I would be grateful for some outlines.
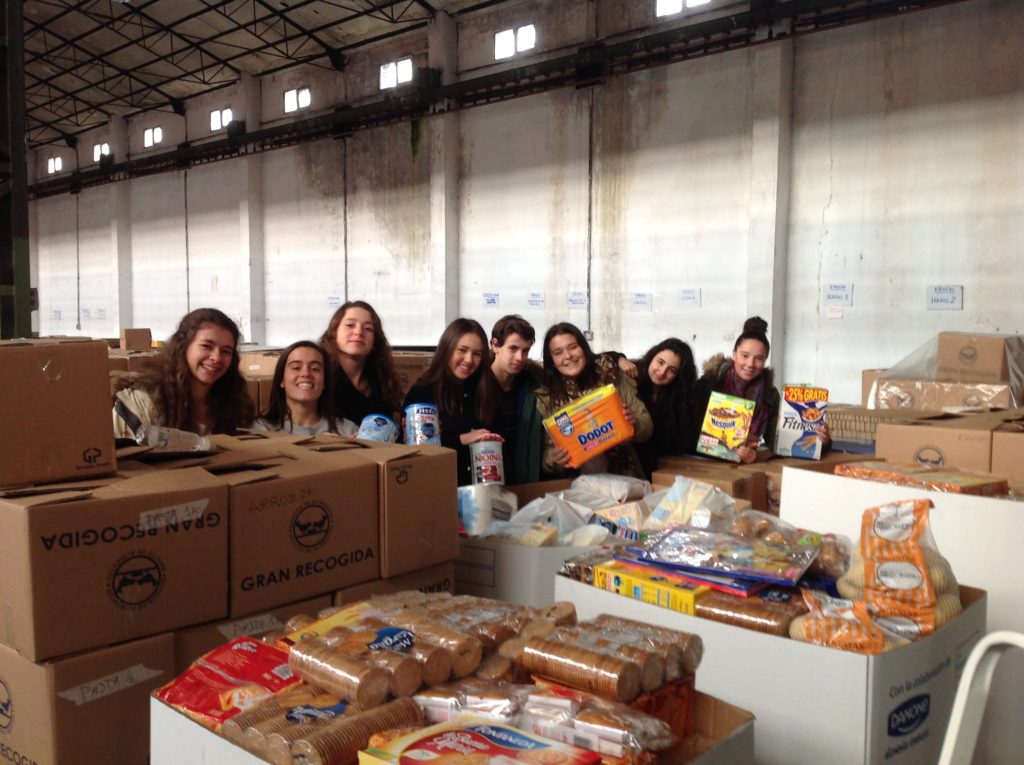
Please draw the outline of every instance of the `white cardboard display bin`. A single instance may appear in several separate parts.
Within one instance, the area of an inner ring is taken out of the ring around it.
[[[818,646],[691,616],[604,591],[559,575],[555,584],[555,599],[572,601],[581,620],[607,613],[701,635],[705,648],[703,660],[695,675],[698,689],[753,713],[757,720],[756,761],[759,765],[930,765],[937,761],[959,675],[971,649],[985,631],[986,594],[982,591],[964,588],[969,605],[961,616],[928,638],[884,654],[870,656]]]
[[[1024,503],[1006,500],[913,488],[786,467],[784,471],[781,519],[801,527],[847,535],[853,542],[859,539],[863,511],[892,501],[927,497],[934,503],[929,521],[939,552],[948,559],[958,580],[986,590],[988,597],[987,630],[1024,630]],[[976,761],[991,765],[1018,765],[1024,757],[1024,732],[1019,713],[1024,685],[1024,655],[1012,651],[1002,658],[992,686],[978,741]]]
[[[455,589],[457,594],[481,596],[534,607],[548,606],[554,599],[554,577],[565,560],[594,550],[594,547],[560,546],[537,547],[504,542],[491,539],[469,538],[460,540],[459,556],[455,564]]]
[[[264,761],[200,725],[158,699],[150,697],[151,752],[150,765],[265,765]],[[713,743],[708,749],[688,761],[685,765],[746,765],[754,760],[754,717],[749,713],[705,694],[697,693],[696,708],[698,733]]]

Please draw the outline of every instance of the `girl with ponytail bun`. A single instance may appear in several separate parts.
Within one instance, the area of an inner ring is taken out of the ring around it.
[[[747,442],[736,450],[742,462],[749,463],[772,456],[776,443],[776,427],[781,397],[774,385],[773,371],[765,365],[771,348],[767,336],[768,323],[758,315],[745,320],[742,332],[736,340],[731,358],[719,353],[705,362],[702,376],[697,384],[697,398],[698,414],[702,417],[713,391],[754,401],[756,405]]]

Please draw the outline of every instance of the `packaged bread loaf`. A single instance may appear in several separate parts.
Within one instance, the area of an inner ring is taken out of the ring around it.
[[[897,635],[888,632],[875,622],[863,602],[831,598],[823,593],[805,590],[804,594],[809,608],[808,614],[795,618],[790,625],[790,636],[794,639],[819,645],[866,654],[876,654],[906,645],[909,641]]]
[[[395,700],[377,708],[340,719],[331,725],[313,732],[294,741],[291,745],[292,765],[338,765],[355,761],[359,751],[367,747],[371,736],[382,731],[405,727],[417,727],[423,724],[423,718],[418,705],[410,698]]]
[[[613,627],[642,636],[653,645],[659,647],[666,659],[667,672],[671,675],[673,665],[679,662],[683,674],[693,674],[702,660],[704,650],[703,641],[699,635],[657,626],[609,614],[601,614],[593,621],[599,625]]]
[[[294,673],[308,683],[336,694],[345,700],[353,702],[364,711],[383,703],[389,692],[390,680],[387,672],[360,657],[340,652],[322,638],[314,638],[293,646],[289,656],[288,663]]]
[[[574,645],[538,638],[530,638],[523,648],[521,660],[526,670],[566,685],[588,691],[603,697],[621,701],[630,701],[636,698],[641,690],[641,672],[639,666],[634,662]]]
[[[920,499],[891,503],[866,510],[862,518],[859,554],[852,556],[850,570],[836,582],[838,590],[845,597],[864,601],[875,621],[889,631],[910,639],[930,634],[960,613],[959,589],[949,563],[938,552],[929,526],[930,500]]]
[[[697,616],[772,635],[785,636],[789,634],[789,627],[793,619],[808,612],[799,591],[786,588],[773,587],[746,597],[741,597],[715,591],[703,592],[695,602],[694,612]]]

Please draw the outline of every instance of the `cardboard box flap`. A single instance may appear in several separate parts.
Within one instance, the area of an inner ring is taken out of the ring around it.
[[[99,488],[94,493],[98,499],[114,499],[129,494],[154,494],[175,492],[184,488],[191,489],[211,488],[221,486],[222,482],[199,467],[187,470],[171,472],[157,470],[138,474]]]
[[[0,497],[7,499],[15,500],[17,504],[23,507],[39,507],[74,502],[92,498],[93,490],[68,490],[46,491],[46,487],[34,487],[29,489],[4,492]]]
[[[314,451],[361,451],[370,448],[370,444],[375,442],[368,442],[364,443],[345,437],[329,433],[325,433],[312,436],[296,437],[292,444]]]
[[[251,462],[244,464],[231,466],[209,471],[233,487],[249,485],[281,478],[280,465],[269,463]]]

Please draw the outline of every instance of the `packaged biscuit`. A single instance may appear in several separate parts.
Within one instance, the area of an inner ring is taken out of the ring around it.
[[[824,442],[818,431],[824,421],[827,409],[828,393],[826,389],[813,386],[796,386],[788,385],[784,387],[778,419],[776,454],[783,456],[817,460],[821,458]]]
[[[625,417],[622,401],[613,385],[607,385],[571,402],[543,421],[544,426],[555,444],[569,452],[570,466],[578,468],[596,456],[633,437],[634,430]]]
[[[600,754],[497,723],[485,717],[464,716],[455,721],[442,723],[396,738],[377,747],[371,747],[359,753],[359,765],[396,765],[429,761],[443,765],[481,765],[516,762],[538,765],[597,765],[601,759]]]
[[[740,462],[740,458],[736,450],[746,442],[756,402],[712,391],[697,444],[697,452],[729,461]]]

